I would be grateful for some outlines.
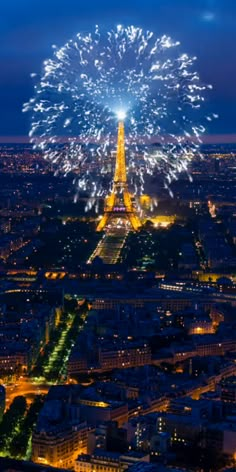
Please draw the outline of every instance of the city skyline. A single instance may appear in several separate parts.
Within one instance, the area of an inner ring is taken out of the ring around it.
[[[236,471],[236,92],[235,86],[236,66],[236,0],[121,0],[117,3],[103,0],[0,0],[0,108],[0,403],[0,471],[31,472],[225,472]]]

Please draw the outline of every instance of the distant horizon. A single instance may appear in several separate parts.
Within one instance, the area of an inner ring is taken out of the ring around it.
[[[202,136],[202,144],[204,145],[225,144],[236,144],[236,133],[234,134],[213,134]],[[30,144],[30,140],[29,136],[0,136],[0,145],[3,144]],[[153,144],[158,143],[158,138],[153,138]],[[59,138],[61,143],[65,143],[66,141],[67,140],[63,141],[63,138]]]

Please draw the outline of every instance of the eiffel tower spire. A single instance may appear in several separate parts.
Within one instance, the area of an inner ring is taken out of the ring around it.
[[[102,231],[111,221],[113,219],[121,218],[127,221],[132,229],[136,231],[140,228],[141,224],[133,205],[131,195],[128,189],[126,169],[125,148],[125,140],[124,121],[120,120],[118,124],[118,132],[117,147],[115,171],[114,174],[112,191],[110,195],[106,198],[104,214],[97,227],[97,231]]]

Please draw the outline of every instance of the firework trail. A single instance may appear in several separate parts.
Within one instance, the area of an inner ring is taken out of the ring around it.
[[[115,149],[117,122],[117,113],[126,113],[127,159],[127,173],[135,194],[143,193],[146,176],[158,172],[162,172],[165,187],[171,192],[169,186],[181,171],[187,171],[188,165],[194,155],[200,153],[201,138],[205,130],[205,122],[212,120],[216,115],[204,116],[201,108],[204,101],[204,91],[212,87],[202,84],[194,66],[196,59],[180,52],[180,43],[165,35],[158,38],[153,32],[132,26],[126,27],[119,26],[110,31],[100,31],[97,26],[93,33],[84,34],[80,33],[60,48],[54,47],[53,57],[44,62],[42,74],[39,80],[35,74],[35,96],[23,106],[23,111],[30,111],[32,118],[31,130],[29,134],[34,147],[42,150],[45,158],[55,166],[55,170],[67,174],[74,171],[77,192],[86,191],[94,199],[109,192],[112,179],[111,151]]]

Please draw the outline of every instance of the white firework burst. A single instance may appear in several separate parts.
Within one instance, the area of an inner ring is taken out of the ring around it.
[[[194,66],[196,58],[180,52],[180,43],[165,35],[158,38],[153,32],[132,26],[126,27],[119,25],[112,31],[102,31],[96,26],[93,33],[79,34],[60,48],[53,46],[53,56],[44,62],[42,74],[38,82],[36,76],[35,95],[24,106],[23,111],[30,111],[32,116],[32,126],[29,134],[34,146],[42,150],[45,158],[54,165],[56,170],[65,173],[74,172],[77,191],[87,191],[95,202],[97,196],[106,195],[110,190],[109,184],[112,180],[111,150],[115,147],[117,118],[122,119],[126,116],[127,156],[127,172],[135,193],[143,193],[146,176],[158,172],[162,173],[166,189],[177,178],[179,173],[188,169],[188,164],[196,153],[200,153],[201,138],[205,130],[205,121],[214,119],[215,115],[204,117],[202,109],[205,90],[212,86],[202,84]]]

